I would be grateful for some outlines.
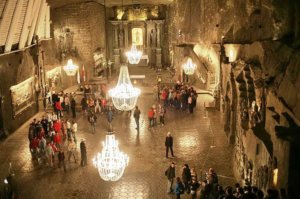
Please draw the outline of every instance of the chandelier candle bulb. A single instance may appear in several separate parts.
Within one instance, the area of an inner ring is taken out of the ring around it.
[[[133,44],[130,51],[126,52],[126,56],[128,60],[129,63],[132,64],[137,64],[139,63],[142,56],[142,52],[137,50],[136,46],[137,45]]]
[[[78,69],[78,66],[73,64],[72,58],[71,60],[70,58],[67,62],[67,66],[66,64],[63,68],[67,75],[68,76],[75,76],[76,73]]]
[[[126,65],[122,65],[120,69],[120,72],[118,82],[116,87],[112,89],[109,90],[109,95],[112,99],[113,104],[117,110],[126,111],[132,110],[135,106],[137,101],[137,99],[141,92],[140,89],[133,87],[129,76],[128,69]]]
[[[193,75],[196,69],[196,64],[193,63],[191,58],[188,58],[186,63],[184,64],[183,65],[183,69],[185,74],[188,75]]]
[[[126,166],[128,165],[129,159],[128,155],[124,154],[124,153],[119,151],[118,142],[115,138],[115,136],[112,132],[108,132],[105,142],[103,146],[102,152],[97,154],[93,161],[94,166],[98,169],[98,172],[101,178],[106,181],[115,181],[119,180],[122,176],[124,172]]]

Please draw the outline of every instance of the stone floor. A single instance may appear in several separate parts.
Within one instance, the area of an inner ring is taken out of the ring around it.
[[[205,171],[212,167],[216,170],[219,176],[219,180],[222,185],[233,185],[235,181],[232,169],[232,148],[227,145],[227,140],[222,125],[223,120],[218,111],[211,111],[207,112],[204,108],[204,102],[208,103],[212,98],[208,95],[199,95],[195,112],[191,114],[169,108],[166,117],[166,125],[148,129],[147,110],[153,103],[157,104],[149,87],[149,92],[143,92],[137,102],[142,112],[140,133],[136,131],[133,117],[123,113],[116,114],[113,123],[116,137],[119,142],[120,150],[129,155],[130,159],[129,164],[122,178],[116,182],[105,182],[99,176],[92,163],[93,156],[103,148],[101,143],[105,138],[107,126],[105,115],[99,115],[96,132],[94,135],[84,114],[78,113],[78,123],[79,127],[78,138],[85,138],[88,152],[88,166],[84,167],[74,163],[67,163],[67,173],[58,168],[54,169],[31,161],[27,136],[29,121],[7,139],[0,144],[0,176],[2,180],[7,174],[9,162],[11,162],[20,193],[23,199],[52,199],[56,198],[65,199],[86,199],[102,199],[110,198],[114,199],[129,198],[161,199],[166,198],[175,198],[175,196],[167,194],[167,180],[163,173],[172,161],[176,162],[176,175],[181,176],[181,167],[186,163],[195,168],[200,178],[204,176]],[[175,159],[165,159],[164,139],[168,131],[173,134]],[[154,72],[148,68],[144,68],[145,73],[153,75],[152,81],[155,76]],[[35,118],[40,118],[43,113],[39,113]],[[182,198],[191,198],[187,195],[182,195]]]

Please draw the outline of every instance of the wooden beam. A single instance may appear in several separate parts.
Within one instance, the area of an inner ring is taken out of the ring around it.
[[[5,5],[5,7],[2,14],[2,19],[0,19],[0,46],[5,45],[7,39],[10,26],[13,15],[14,10],[17,3],[17,0],[8,0]]]
[[[51,34],[50,36],[50,7],[48,4],[46,10],[45,27],[46,25],[45,30],[45,36],[46,38],[50,38]]]
[[[32,19],[31,26],[27,40],[27,45],[30,45],[32,43],[32,39],[35,31],[35,28],[37,23],[37,19],[39,14],[40,9],[43,8],[40,6],[44,4],[42,3],[46,1],[44,0],[37,0],[37,3],[35,8],[34,9],[34,14]]]
[[[5,45],[5,49],[4,52],[10,52],[13,42],[14,35],[18,25],[19,20],[21,20],[21,12],[24,0],[18,0],[16,5],[12,19],[12,21],[9,30],[7,38]]]
[[[43,32],[45,31],[43,31],[45,27],[45,23],[43,22],[45,22],[46,10],[47,5],[46,1],[43,1],[40,9],[36,25],[34,34],[39,36],[40,39],[45,38]]]
[[[32,20],[33,12],[34,2],[36,5],[36,1],[32,0],[29,0],[26,11],[26,13],[23,26],[22,29],[20,37],[19,45],[18,47],[19,49],[23,49],[25,46],[26,40],[28,36],[29,32],[29,27]]]

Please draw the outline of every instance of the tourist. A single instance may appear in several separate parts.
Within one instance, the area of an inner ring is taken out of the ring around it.
[[[65,173],[66,171],[65,158],[64,151],[61,149],[59,149],[58,152],[58,159],[59,161],[58,168],[62,167],[61,166],[62,164],[64,171]]]
[[[191,180],[191,174],[188,164],[184,164],[182,171],[182,181],[184,185],[184,191],[189,194],[190,192],[190,188],[189,183]]]
[[[71,103],[72,117],[75,118],[76,118],[76,102],[74,98],[75,97],[72,97],[71,102]]]
[[[169,150],[170,149],[172,157],[174,157],[173,150],[173,137],[172,137],[170,132],[168,132],[165,140],[166,154],[166,158],[168,158],[168,154]]]
[[[197,190],[200,186],[200,185],[196,179],[194,178],[193,177],[189,185],[190,187],[191,193],[190,191],[192,199],[196,199],[197,197]]]
[[[88,117],[89,123],[90,123],[92,128],[92,132],[95,133],[95,126],[97,118],[95,114],[94,113],[90,113],[92,114]]]
[[[165,124],[165,115],[166,111],[164,107],[160,104],[158,106],[158,112],[160,120],[160,123],[163,127]]]
[[[151,106],[148,112],[149,126],[150,129],[153,125],[153,123],[154,111],[152,107]]]
[[[112,126],[113,114],[112,109],[113,108],[109,107],[107,113],[107,118],[109,129],[109,131],[112,131]]]
[[[175,189],[176,199],[180,199],[180,195],[184,193],[184,186],[182,182],[181,181],[180,177],[177,177],[176,180]]]
[[[78,126],[76,120],[73,120],[72,123],[72,136],[76,145],[77,142],[76,136],[77,134]]]
[[[87,164],[87,160],[86,147],[86,143],[85,145],[84,139],[82,139],[80,145],[81,159],[81,166],[86,166]]]
[[[197,182],[198,177],[197,179],[197,174],[195,168],[191,168],[190,173],[191,171],[191,178],[196,180]]]
[[[70,161],[71,157],[73,157],[75,162],[76,163],[77,163],[76,154],[76,145],[72,140],[71,138],[68,143],[68,149],[67,147],[68,153],[68,161]]]
[[[70,104],[70,99],[68,93],[66,93],[66,95],[64,97],[64,107],[65,105],[64,109],[67,113],[68,114],[69,114]]]
[[[173,193],[174,189],[173,191],[173,184],[175,176],[175,164],[173,161],[171,164],[165,172],[165,176],[167,177],[168,181],[168,191],[166,192],[170,193]]]
[[[100,114],[101,110],[101,104],[100,106],[101,102],[101,101],[98,97],[95,101],[95,108],[94,109],[95,115],[98,111]]]
[[[133,116],[135,120],[136,124],[136,129],[139,130],[139,125],[140,111],[138,107],[139,106],[136,106],[134,111]]]

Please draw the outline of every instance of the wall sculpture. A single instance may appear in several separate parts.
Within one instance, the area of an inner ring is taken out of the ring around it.
[[[21,113],[33,104],[34,104],[34,78],[32,77],[18,84],[11,87],[10,88],[11,93],[12,105],[13,117],[15,117]]]

